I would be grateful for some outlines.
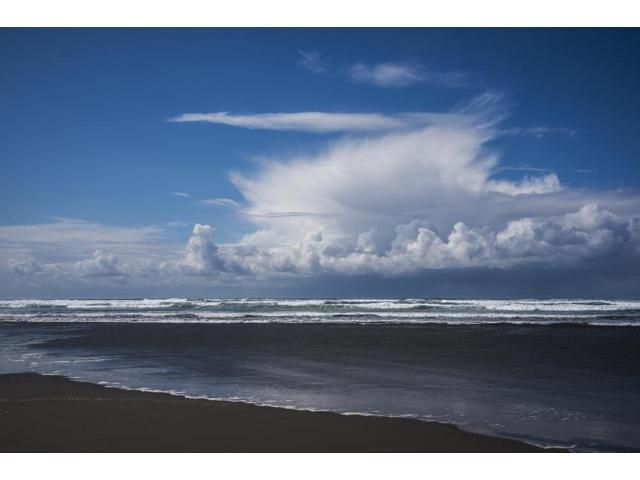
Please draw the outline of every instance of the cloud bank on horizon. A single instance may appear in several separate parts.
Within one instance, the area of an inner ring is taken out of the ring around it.
[[[394,278],[427,274],[431,271],[475,269],[525,269],[531,266],[567,269],[611,262],[637,263],[640,258],[640,195],[635,191],[577,189],[567,185],[556,174],[532,171],[518,180],[499,178],[501,167],[499,155],[490,142],[508,133],[499,126],[508,113],[499,94],[487,92],[447,113],[420,112],[400,114],[307,112],[233,115],[228,113],[182,114],[170,120],[178,122],[208,122],[249,129],[288,130],[333,135],[319,153],[267,159],[251,174],[231,172],[229,178],[240,194],[243,202],[223,197],[200,201],[205,205],[230,208],[254,228],[233,244],[215,244],[214,225],[196,224],[186,246],[156,241],[163,231],[157,227],[121,228],[64,220],[37,226],[0,226],[0,239],[3,243],[9,271],[15,276],[45,279],[55,277],[66,281],[97,282],[207,282],[225,284],[239,279],[318,278],[325,276],[374,276]],[[62,261],[46,261],[56,251],[63,256]],[[172,192],[175,196],[190,198],[186,192]],[[72,258],[82,251],[84,258]]]

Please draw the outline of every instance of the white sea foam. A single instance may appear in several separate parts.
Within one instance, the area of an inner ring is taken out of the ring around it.
[[[507,323],[512,324],[573,324],[617,326],[640,326],[640,300],[606,300],[592,299],[572,300],[562,299],[540,300],[452,300],[430,299],[204,299],[169,298],[165,299],[115,300],[0,300],[0,322],[57,323],[297,323],[352,323],[356,324],[399,323],[439,323],[457,325]]]
[[[634,318],[612,319],[608,317],[574,316],[564,318],[560,317],[541,316],[516,316],[503,314],[483,315],[434,315],[419,317],[396,316],[386,317],[377,316],[357,317],[346,315],[338,317],[317,315],[313,316],[265,316],[246,318],[221,317],[217,318],[177,318],[173,317],[159,318],[150,317],[144,318],[112,317],[77,317],[71,318],[67,316],[27,317],[14,316],[0,319],[0,322],[91,324],[353,324],[357,325],[378,324],[431,324],[454,325],[496,325],[500,324],[523,325],[569,325],[631,327],[640,327],[640,320]]]
[[[166,299],[129,299],[89,300],[67,299],[46,300],[40,299],[0,300],[0,309],[36,309],[55,308],[97,310],[140,309],[169,309],[178,307],[189,308],[225,308],[229,309],[253,307],[258,309],[275,307],[286,308],[334,308],[376,310],[388,310],[425,308],[446,309],[471,309],[495,311],[614,311],[636,309],[640,310],[640,300],[564,299],[540,300],[531,299],[519,300],[451,300],[427,299],[202,299],[168,298]]]

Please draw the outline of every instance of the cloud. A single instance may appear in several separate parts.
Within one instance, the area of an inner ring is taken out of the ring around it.
[[[185,255],[183,260],[178,263],[178,267],[184,272],[188,274],[203,275],[210,275],[220,270],[222,266],[222,261],[218,254],[218,250],[213,241],[213,228],[208,225],[195,224],[192,234],[187,244]]]
[[[338,214],[325,213],[311,212],[271,212],[260,214],[244,212],[242,214],[249,217],[268,218],[275,218],[298,217],[332,217]]]
[[[513,196],[527,194],[540,194],[557,192],[562,189],[560,182],[556,174],[548,174],[548,175],[537,177],[525,177],[523,180],[515,182],[502,180],[492,180],[487,183],[487,191],[502,193]]]
[[[171,195],[184,198],[189,198],[192,196],[188,193],[184,192],[171,192],[170,195]]]
[[[11,246],[23,248],[38,248],[42,247],[57,248],[63,250],[69,247],[77,249],[88,248],[92,251],[98,248],[107,248],[119,245],[124,246],[130,246],[151,241],[161,236],[163,232],[161,228],[154,226],[128,227],[106,225],[78,220],[61,218],[49,223],[43,223],[27,225],[0,225],[0,243],[6,248]]]
[[[107,277],[124,275],[126,273],[122,269],[119,260],[115,255],[100,250],[96,250],[91,258],[78,261],[74,265],[76,273],[83,276]]]
[[[242,206],[242,204],[232,199],[226,198],[215,198],[211,199],[201,200],[201,204],[210,206],[233,207],[238,207]]]
[[[384,62],[369,64],[358,62],[345,67],[335,66],[330,59],[322,56],[319,52],[298,50],[300,57],[299,62],[301,66],[316,74],[345,78],[355,83],[364,83],[383,88],[397,88],[426,83],[442,87],[465,87],[470,84],[469,76],[462,72],[446,72],[427,68],[421,64],[413,62]]]
[[[270,273],[310,275],[375,273],[383,276],[404,275],[431,269],[480,268],[514,268],[527,262],[567,264],[600,255],[613,255],[615,248],[633,244],[632,221],[640,212],[639,192],[590,191],[574,189],[562,184],[556,173],[529,175],[517,180],[501,178],[500,157],[490,147],[490,141],[501,134],[496,125],[505,115],[499,104],[500,96],[486,94],[460,107],[450,117],[431,117],[429,123],[362,137],[348,137],[331,143],[317,155],[271,159],[252,174],[232,174],[231,179],[247,202],[239,212],[256,225],[256,231],[243,237],[240,250],[221,249],[222,254],[244,271],[266,276]],[[578,215],[618,219],[607,226],[595,229],[571,221]],[[593,206],[596,202],[605,205],[601,210]],[[616,209],[622,217],[606,209]]]
[[[572,138],[578,134],[578,130],[566,127],[550,127],[539,126],[535,127],[514,127],[501,130],[502,135],[513,136],[534,136],[538,138],[541,138],[548,135],[565,135]]]
[[[379,131],[405,128],[413,123],[410,119],[390,116],[374,113],[337,113],[317,112],[271,113],[240,115],[233,115],[226,112],[215,112],[213,113],[184,113],[168,120],[172,122],[203,122],[220,124],[243,128],[273,130],[284,130],[326,133],[350,131],[358,132]]]
[[[428,83],[440,86],[455,87],[467,86],[468,81],[467,76],[460,72],[441,72],[429,71],[423,66],[418,64],[386,62],[369,65],[362,63],[355,64],[350,67],[348,75],[351,80],[356,83],[366,83],[380,87],[405,87],[423,83]]]
[[[133,227],[112,226],[73,219],[57,219],[55,222],[25,225],[0,225],[0,241],[8,242],[35,244],[41,243],[54,244],[71,243],[75,244],[82,243],[100,244],[111,243],[134,243],[149,240],[161,234],[162,230],[158,227],[153,226]]]
[[[40,263],[33,258],[29,257],[25,258],[10,258],[8,261],[8,266],[11,271],[18,274],[23,275],[31,275],[36,274],[42,271]]]
[[[162,228],[154,226],[122,227],[69,219],[57,219],[50,223],[26,225],[0,225],[0,268],[5,265],[10,273],[43,278],[53,275],[61,284],[72,278],[85,278],[115,277],[116,269],[121,276],[146,274],[149,265],[175,256],[178,247],[167,239]]]
[[[373,230],[361,233],[351,242],[344,242],[334,236],[315,231],[308,232],[297,242],[273,246],[253,246],[246,244],[233,247],[218,247],[213,240],[213,227],[196,223],[180,260],[155,266],[147,264],[135,265],[122,263],[116,256],[100,251],[94,252],[93,256],[70,265],[54,264],[40,264],[31,258],[9,262],[13,271],[22,275],[48,274],[67,277],[130,277],[153,273],[175,280],[179,276],[216,278],[223,281],[244,276],[260,278],[337,275],[341,276],[376,275],[384,277],[396,277],[419,274],[430,271],[481,268],[513,269],[523,265],[552,265],[556,268],[573,268],[588,260],[626,256],[637,260],[640,253],[640,218],[627,220],[593,204],[587,204],[575,212],[547,218],[522,218],[510,221],[503,229],[496,230],[486,227],[471,227],[457,221],[446,235],[441,235],[418,219],[396,226],[390,243],[381,252]]]
[[[322,112],[261,113],[253,114],[237,115],[226,112],[198,113],[184,113],[167,120],[178,123],[199,122],[227,125],[241,128],[284,131],[298,131],[318,133],[373,133],[378,134],[393,131],[414,129],[434,125],[450,125],[457,126],[468,123],[476,128],[493,126],[508,114],[501,95],[495,92],[486,92],[461,105],[449,112],[406,112],[391,114],[342,112],[344,113]]]
[[[189,276],[218,276],[227,272],[236,273],[240,273],[241,267],[226,257],[221,256],[218,249],[213,240],[213,227],[208,225],[196,224],[193,229],[192,234],[187,243],[183,257],[175,263],[167,263],[163,265],[163,269],[171,274],[179,273]]]
[[[390,63],[383,63],[370,66],[363,64],[355,64],[350,69],[349,76],[353,82],[369,83],[376,86],[385,87],[400,87],[412,85],[423,82],[423,75],[419,69],[414,66]]]
[[[299,64],[313,73],[320,74],[332,74],[333,68],[330,59],[322,57],[318,51],[310,51],[298,50],[300,57]]]
[[[65,220],[34,226],[0,226],[0,242],[13,243],[17,250],[7,264],[13,275],[38,278],[53,275],[104,281],[141,278],[170,285],[204,282],[219,285],[260,281],[276,285],[278,280],[325,279],[363,275],[374,278],[416,278],[444,271],[519,271],[524,279],[529,271],[582,271],[607,279],[616,278],[621,267],[640,265],[640,192],[636,190],[593,190],[571,187],[555,173],[533,167],[518,167],[527,174],[517,179],[503,177],[506,169],[492,141],[504,134],[499,124],[509,114],[498,94],[486,93],[446,113],[420,112],[373,116],[385,126],[363,128],[363,119],[347,115],[338,129],[337,114],[313,112],[311,117],[274,114],[236,116],[224,114],[238,125],[250,128],[292,128],[313,131],[344,131],[350,134],[330,140],[323,149],[312,154],[274,157],[264,161],[252,172],[229,174],[243,201],[221,198],[205,200],[205,204],[232,207],[251,231],[232,244],[216,244],[212,225],[197,224],[183,247],[162,244],[162,232],[153,227],[122,228]],[[52,240],[83,252],[84,258],[44,260],[32,249],[35,244],[51,245]]]
[[[382,224],[388,238],[398,220],[411,221],[413,215],[451,221],[468,209],[469,202],[477,202],[492,186],[492,170],[497,164],[497,156],[484,146],[494,135],[490,127],[479,126],[474,119],[479,118],[476,112],[455,117],[448,117],[419,128],[384,133],[374,136],[348,138],[329,144],[325,150],[316,156],[273,160],[264,164],[261,170],[251,175],[232,174],[231,179],[245,199],[247,204],[240,212],[253,217],[258,226],[267,225],[271,231],[279,231],[291,224],[306,223],[334,231],[336,235],[356,234]],[[312,214],[303,219],[280,216],[284,212],[299,212]],[[294,231],[302,230],[293,226]]]
[[[434,271],[487,268],[512,270],[519,267],[552,266],[556,268],[577,268],[585,262],[619,257],[634,258],[637,263],[640,252],[640,219],[625,219],[593,204],[587,204],[577,211],[546,218],[521,218],[510,221],[502,229],[492,229],[487,226],[471,227],[462,222],[456,222],[448,233],[441,235],[418,219],[396,226],[390,242],[382,250],[374,230],[366,231],[347,241],[320,231],[310,231],[295,242],[265,246],[251,245],[247,243],[232,247],[218,247],[213,240],[213,228],[208,225],[196,225],[186,247],[183,258],[174,264],[164,266],[164,273],[223,279],[242,277],[267,278],[377,275],[383,277],[403,277]]]
[[[51,275],[64,278],[75,277],[114,277],[125,276],[129,274],[130,266],[122,263],[119,258],[111,253],[96,249],[91,257],[68,263],[61,263],[57,262],[43,263],[38,261],[31,257],[23,258],[13,258],[9,259],[8,264],[10,270],[21,275]]]
[[[548,168],[532,167],[524,165],[520,166],[502,166],[497,168],[496,171],[518,171],[539,172],[548,172],[549,170]]]

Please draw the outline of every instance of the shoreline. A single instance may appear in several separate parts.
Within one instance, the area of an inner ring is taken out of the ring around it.
[[[524,442],[463,431],[454,425],[405,418],[336,413],[257,405],[240,402],[191,398],[174,394],[125,389],[72,380],[62,376],[31,373],[0,374],[0,451],[7,452],[551,452],[566,450],[540,447]]]

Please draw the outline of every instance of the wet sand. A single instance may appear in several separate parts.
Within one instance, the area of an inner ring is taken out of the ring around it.
[[[533,452],[545,450],[521,442],[465,432],[451,425],[394,418],[338,415],[333,413],[299,411],[231,402],[190,399],[167,394],[121,390],[69,380],[63,377],[27,373],[0,375],[0,451],[7,452]]]

